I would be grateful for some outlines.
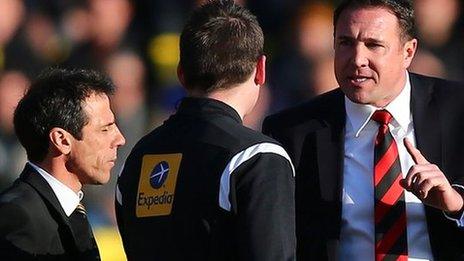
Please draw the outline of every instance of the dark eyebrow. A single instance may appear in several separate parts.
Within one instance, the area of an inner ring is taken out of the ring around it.
[[[109,123],[102,126],[102,128],[111,126],[116,124],[116,123],[113,119],[113,121]]]
[[[362,39],[361,40],[361,41],[369,43],[383,43],[383,41],[375,38],[364,38]],[[338,38],[335,40],[346,40],[351,41],[358,40],[352,37],[348,36],[341,35],[343,36],[336,37]]]
[[[339,36],[335,39],[340,40],[354,40],[354,38],[353,37],[345,36]]]
[[[383,43],[383,41],[378,39],[372,38],[367,38],[362,40],[365,42],[372,43]]]

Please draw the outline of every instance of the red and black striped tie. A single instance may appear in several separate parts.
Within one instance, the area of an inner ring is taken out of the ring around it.
[[[407,251],[407,239],[405,198],[405,193],[399,182],[402,178],[401,168],[397,145],[389,129],[388,125],[392,119],[392,115],[387,110],[378,110],[373,114],[372,119],[380,124],[378,133],[375,141],[374,156],[374,175],[375,197],[375,260],[408,260]]]

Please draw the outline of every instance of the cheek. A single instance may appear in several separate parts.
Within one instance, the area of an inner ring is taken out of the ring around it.
[[[337,77],[342,71],[343,65],[344,63],[343,58],[339,57],[340,56],[335,56],[334,59],[334,71]]]
[[[107,164],[108,166],[108,161],[103,155],[99,154],[100,155],[97,155],[95,159],[97,167],[101,169],[102,168],[106,168]]]
[[[80,157],[79,161],[84,164],[91,168],[99,168],[103,162],[103,155],[104,155],[101,150],[95,149],[98,147],[94,146],[86,146],[82,151],[81,149]]]
[[[346,54],[345,55],[341,52],[339,51],[335,51],[334,56],[334,63],[336,67],[340,65],[345,58]]]
[[[347,52],[345,52],[337,51],[334,56],[334,67],[336,72],[341,72],[350,65],[351,57],[347,50]]]
[[[402,64],[400,64],[398,60],[394,59],[388,59],[384,60],[381,60],[374,64],[376,66],[372,69],[378,74],[381,81],[386,82],[395,82],[397,79],[399,74],[402,70]]]
[[[400,54],[395,51],[391,51],[388,55],[380,56],[375,60],[374,59],[375,64],[378,68],[384,72],[394,72],[401,71],[403,68],[405,60],[404,59],[403,55]]]
[[[105,158],[106,155],[104,150],[99,147],[96,146],[92,148],[92,151],[89,151],[89,159],[93,162],[91,163],[97,166],[101,166],[104,162]]]

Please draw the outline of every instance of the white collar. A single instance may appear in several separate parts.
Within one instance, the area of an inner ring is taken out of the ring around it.
[[[62,183],[46,171],[40,167],[29,161],[28,164],[30,165],[45,179],[52,189],[58,200],[66,215],[69,217],[76,208],[80,201],[83,197],[83,193],[84,192],[80,191],[76,193],[71,189]]]
[[[381,108],[390,112],[394,119],[392,123],[394,122],[402,128],[407,129],[412,119],[410,107],[411,87],[410,81],[408,72],[406,75],[406,82],[404,87],[398,96],[384,108]],[[355,132],[355,137],[359,137],[360,133],[368,123],[373,113],[377,110],[382,109],[371,105],[358,104],[353,102],[345,96],[345,107],[348,120],[352,127]]]

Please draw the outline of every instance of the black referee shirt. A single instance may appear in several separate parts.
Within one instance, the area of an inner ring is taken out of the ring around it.
[[[116,211],[118,224],[128,260],[295,260],[294,192],[294,172],[292,164],[285,150],[273,139],[243,126],[239,115],[233,108],[217,100],[202,98],[184,98],[177,112],[162,125],[140,140],[129,155],[118,181],[116,196]]]

